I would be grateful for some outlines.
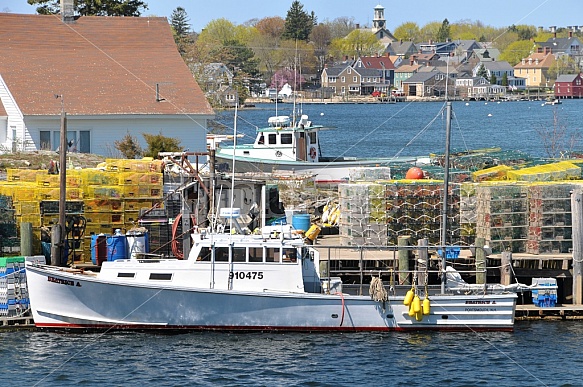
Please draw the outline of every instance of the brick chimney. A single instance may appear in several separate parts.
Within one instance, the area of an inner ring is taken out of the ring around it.
[[[74,22],[74,0],[60,0],[60,10],[62,21],[65,23],[70,23]]]

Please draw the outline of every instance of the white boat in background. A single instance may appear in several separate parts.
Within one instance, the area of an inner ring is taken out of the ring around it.
[[[268,118],[268,126],[264,128],[257,128],[254,144],[237,144],[233,146],[227,146],[221,145],[217,150],[215,156],[217,165],[222,165],[227,171],[233,171],[233,154],[236,172],[264,172],[293,171],[299,174],[313,175],[315,182],[320,184],[331,183],[339,183],[348,181],[350,169],[364,167],[385,167],[397,164],[426,164],[428,160],[415,157],[376,158],[336,157],[326,157],[322,156],[319,137],[320,131],[326,129],[323,125],[313,125],[307,115],[302,115],[300,119],[296,124],[289,116],[276,116]]]

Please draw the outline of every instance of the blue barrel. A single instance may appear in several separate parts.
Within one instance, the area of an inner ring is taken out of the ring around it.
[[[292,225],[294,229],[298,230],[307,231],[310,227],[311,222],[310,221],[310,215],[308,214],[294,214],[292,218]]]
[[[127,239],[125,235],[114,235],[110,236],[107,236],[106,242],[107,250],[107,261],[114,261],[120,259],[127,259]]]

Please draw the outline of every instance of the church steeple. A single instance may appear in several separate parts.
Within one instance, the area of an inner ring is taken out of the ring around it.
[[[375,33],[379,31],[379,30],[386,29],[386,22],[384,14],[384,8],[382,5],[378,5],[374,8],[374,12],[373,25],[372,32]]]

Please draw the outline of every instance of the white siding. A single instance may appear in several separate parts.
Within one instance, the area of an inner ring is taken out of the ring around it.
[[[0,153],[7,151],[11,151],[13,140],[19,143],[19,149],[22,149],[22,144],[25,144],[26,136],[24,128],[24,124],[22,118],[22,114],[15,102],[2,77],[0,75],[0,99],[6,111],[8,118],[7,120],[0,120]],[[11,127],[15,127],[17,138],[13,139]]]

